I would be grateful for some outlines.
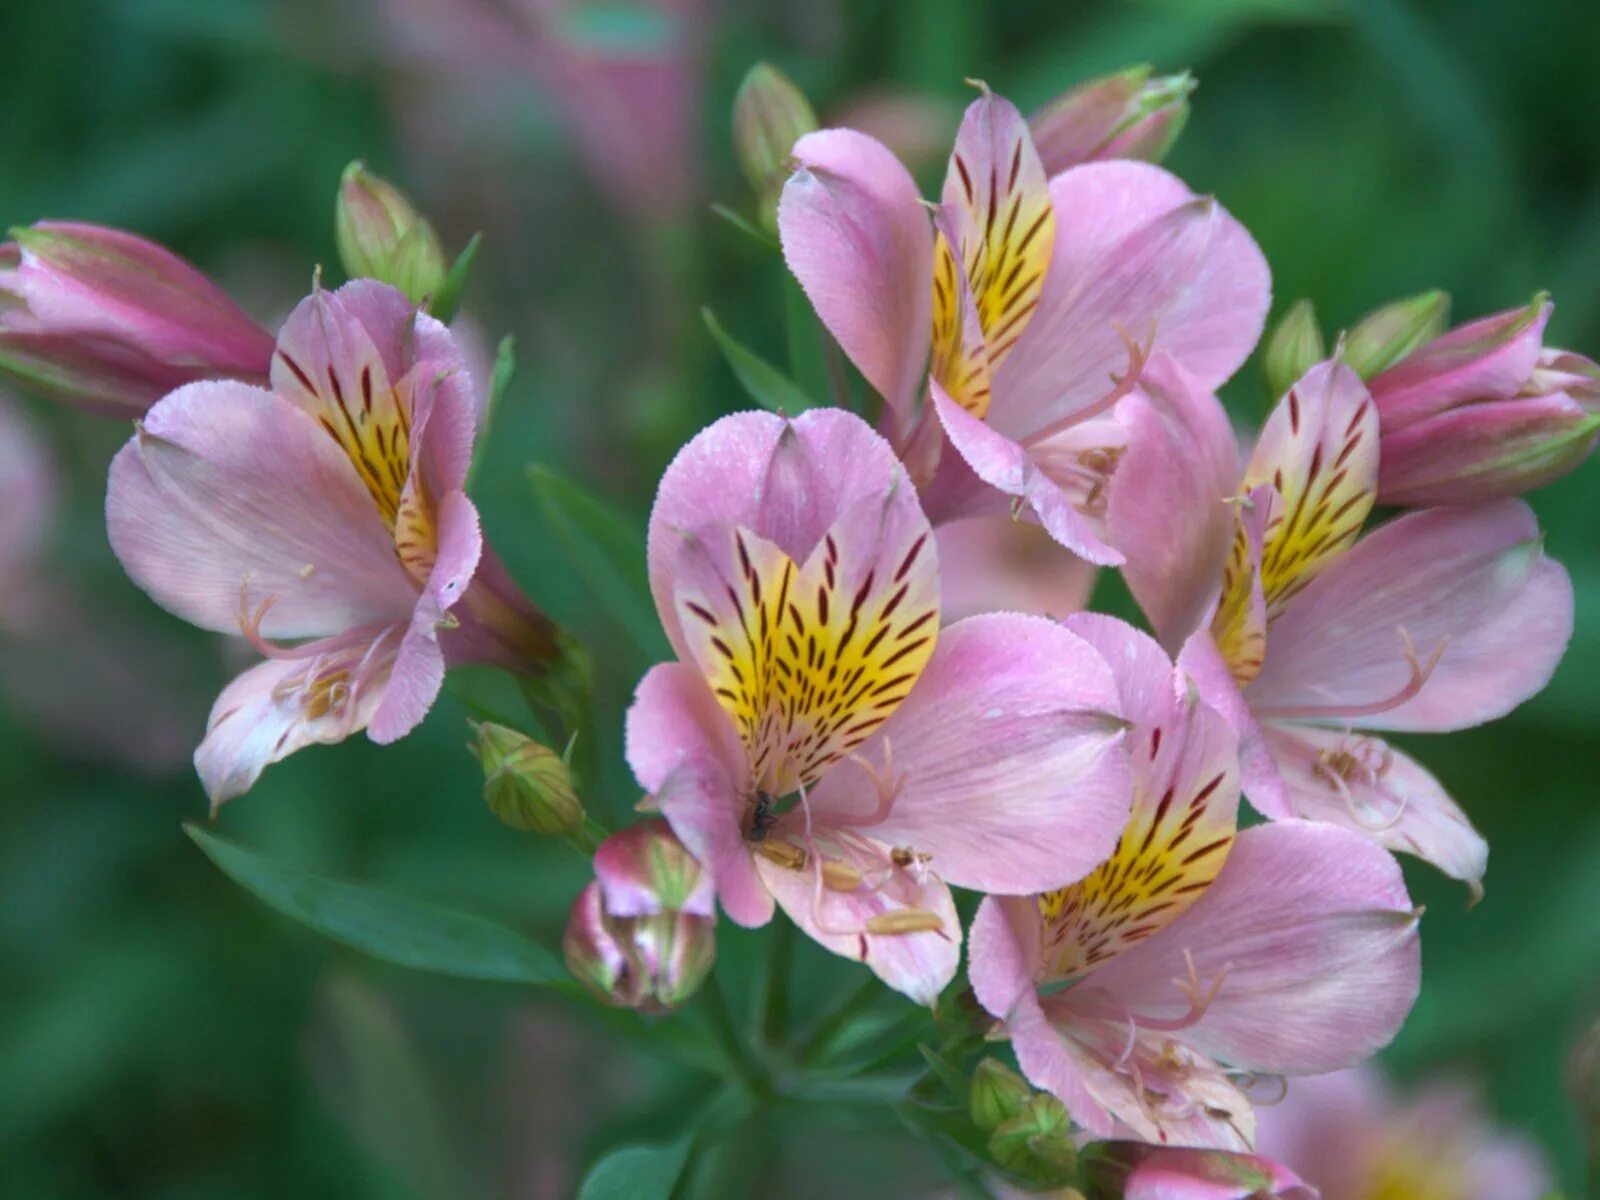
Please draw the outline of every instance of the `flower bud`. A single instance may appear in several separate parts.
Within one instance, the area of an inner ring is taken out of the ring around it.
[[[1195,83],[1187,73],[1157,77],[1146,64],[1076,86],[1038,112],[1029,120],[1034,140],[1047,174],[1052,175],[1079,163],[1121,158],[1160,162],[1175,143],[1189,116],[1188,97]]]
[[[715,954],[713,891],[709,880],[663,821],[646,821],[605,840],[595,855],[596,880],[586,887],[574,905],[563,941],[564,956],[571,973],[604,1003],[658,1013],[677,1007],[691,997],[711,971]]]
[[[1076,1152],[1071,1123],[1061,1102],[1049,1093],[1034,1093],[1022,1106],[1017,1115],[999,1124],[990,1135],[987,1148],[995,1161],[1007,1170],[1047,1186],[1065,1184],[1073,1178],[1076,1164]]]
[[[359,160],[349,164],[342,175],[335,212],[335,234],[341,261],[351,278],[370,277],[400,289],[413,304],[421,304],[438,294],[449,271],[441,243],[431,224],[395,186],[368,171]]]
[[[1528,306],[1465,325],[1431,341],[1370,380],[1369,387],[1379,413],[1381,433],[1379,499],[1384,504],[1414,507],[1479,503],[1524,493],[1569,473],[1587,457],[1600,434],[1600,368],[1583,356],[1544,347],[1541,341],[1552,307],[1542,295]]]
[[[808,99],[783,72],[763,61],[750,69],[736,94],[733,110],[733,136],[736,161],[757,194],[763,225],[776,231],[776,206],[780,192],[790,173],[789,160],[798,138],[817,129],[817,120]]]
[[[160,246],[122,231],[80,223],[42,222],[12,231],[15,242],[0,245],[0,369],[66,403],[113,416],[138,416],[170,390],[197,380],[225,377],[265,384],[275,343],[216,284],[180,257]]]
[[[969,1088],[969,1113],[975,1125],[985,1133],[992,1133],[999,1125],[1016,1117],[1033,1094],[1033,1090],[1026,1080],[997,1060],[985,1057],[978,1065],[973,1074]]]
[[[485,779],[483,793],[488,806],[501,821],[514,828],[549,836],[565,836],[581,829],[586,814],[574,790],[566,764],[554,751],[507,727],[485,722],[475,727],[475,741],[468,746],[483,768]]]
[[[1266,1158],[1224,1151],[1174,1148],[1129,1142],[1114,1142],[1087,1147],[1083,1156],[1083,1181],[1089,1200],[1316,1200],[1317,1192],[1286,1168]]]
[[[1327,357],[1323,338],[1312,301],[1303,299],[1296,302],[1281,319],[1267,340],[1263,353],[1263,371],[1269,396],[1275,403],[1313,366]]]
[[[1369,313],[1350,330],[1345,339],[1342,360],[1364,380],[1371,378],[1442,334],[1447,326],[1450,306],[1450,296],[1441,290],[1434,290],[1389,303]]]

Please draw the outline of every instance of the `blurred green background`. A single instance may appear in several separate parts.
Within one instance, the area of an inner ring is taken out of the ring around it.
[[[640,529],[655,482],[676,445],[711,418],[748,405],[699,321],[704,304],[751,347],[782,360],[785,286],[777,257],[710,213],[711,201],[752,209],[728,150],[728,105],[746,67],[767,57],[791,73],[829,118],[880,122],[935,180],[971,75],[1031,108],[1074,82],[1139,61],[1198,73],[1194,115],[1169,165],[1243,219],[1273,263],[1277,310],[1306,295],[1334,328],[1391,297],[1439,285],[1464,319],[1554,292],[1553,342],[1600,352],[1600,5],[1567,0],[1151,0],[1065,4],[1019,0],[696,0],[602,7],[514,0],[9,0],[0,7],[0,222],[71,216],[134,228],[195,258],[270,326],[307,290],[314,264],[334,262],[331,208],[340,168],[358,156],[411,192],[456,246],[480,228],[487,241],[465,308],[486,342],[514,332],[520,361],[476,490],[489,534],[526,590],[597,649],[603,769],[589,801],[611,823],[635,800],[617,753],[622,706],[653,650],[592,598],[542,517],[524,466],[541,461],[579,479]],[[215,690],[240,661],[231,650],[163,615],[122,577],[106,546],[100,509],[105,466],[127,427],[26,403],[63,479],[47,567],[82,620],[51,646],[0,643],[0,1196],[564,1196],[604,1147],[681,1129],[707,1078],[648,1056],[613,1025],[517,989],[438,980],[376,965],[277,918],[217,872],[180,832],[206,808],[186,760]],[[1576,640],[1549,691],[1494,728],[1404,742],[1458,797],[1493,845],[1487,899],[1468,913],[1464,889],[1407,866],[1426,916],[1424,996],[1386,1062],[1404,1078],[1445,1071],[1483,1078],[1499,1115],[1546,1145],[1576,1195],[1583,1143],[1562,1082],[1571,1042],[1600,1011],[1600,814],[1595,807],[1600,709],[1600,471],[1591,466],[1535,497],[1552,552],[1576,577]],[[485,808],[465,742],[468,680],[454,681],[420,733],[383,752],[362,740],[296,755],[220,814],[215,829],[284,861],[494,915],[554,942],[586,869],[572,853],[502,827]],[[941,1186],[936,1159],[882,1110],[806,1108],[761,1115],[719,1171],[728,1194],[916,1196]],[[799,946],[794,1011],[803,1023],[853,979],[820,950]],[[723,925],[719,950],[733,1003],[747,1002],[764,942]],[[1253,364],[1226,397],[1245,421],[1263,411]],[[616,77],[647,81],[643,108],[610,105]]]

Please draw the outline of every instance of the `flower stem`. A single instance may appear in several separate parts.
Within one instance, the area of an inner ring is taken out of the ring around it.
[[[751,1093],[758,1096],[765,1096],[770,1090],[767,1078],[750,1056],[729,1013],[720,983],[713,972],[706,980],[700,994],[700,1007],[710,1033],[717,1044],[732,1075]]]
[[[794,942],[794,925],[786,920],[779,920],[771,924],[759,1034],[768,1046],[776,1046],[782,1043],[788,1022],[792,950]]]

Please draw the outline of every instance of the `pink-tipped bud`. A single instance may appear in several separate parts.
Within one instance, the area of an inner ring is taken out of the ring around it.
[[[605,840],[595,854],[596,879],[581,892],[570,917],[562,946],[569,970],[601,1000],[615,1006],[659,1013],[680,1006],[694,994],[711,970],[715,954],[713,890],[709,879],[663,821],[645,821]]]
[[[1159,163],[1172,148],[1187,121],[1194,80],[1186,73],[1157,77],[1148,65],[1135,67],[1076,86],[1038,112],[1029,120],[1034,140],[1047,174],[1053,174],[1080,163],[1113,159],[1136,159]]]
[[[108,415],[137,416],[168,392],[186,383],[208,378],[232,378],[265,384],[275,343],[216,284],[180,257],[158,245],[122,231],[80,223],[44,222],[12,231],[15,242],[0,246],[0,369],[64,402]]]
[[[1380,416],[1381,437],[1379,502],[1408,507],[1473,504],[1525,493],[1563,476],[1585,461],[1600,434],[1600,368],[1583,356],[1543,347],[1543,332],[1553,306],[1542,295],[1527,306],[1462,326],[1433,340],[1372,379],[1368,384]]]
[[[733,108],[733,145],[738,164],[757,195],[763,225],[775,232],[777,199],[791,171],[790,160],[795,142],[818,127],[816,116],[807,98],[786,74],[764,61],[750,68],[736,95]]]
[[[1172,1148],[1129,1142],[1115,1142],[1089,1147],[1083,1155],[1083,1180],[1089,1200],[1317,1200],[1318,1192],[1285,1167],[1266,1158],[1223,1151]]]
[[[344,269],[353,278],[374,278],[401,290],[413,304],[420,305],[441,293],[449,269],[441,243],[432,225],[393,184],[367,171],[359,160],[349,164],[342,175],[336,207],[335,228],[337,247]]]

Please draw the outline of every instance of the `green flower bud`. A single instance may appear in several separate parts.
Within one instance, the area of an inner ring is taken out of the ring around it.
[[[1274,402],[1281,397],[1313,366],[1328,357],[1312,301],[1303,299],[1296,302],[1281,319],[1267,340],[1263,354],[1263,371],[1269,396]]]
[[[1443,291],[1433,290],[1415,296],[1395,301],[1375,309],[1355,325],[1346,336],[1342,358],[1364,381],[1380,373],[1442,334],[1448,325],[1451,298]]]
[[[735,97],[733,109],[733,139],[736,159],[758,197],[761,219],[767,228],[775,231],[777,199],[790,173],[789,160],[796,141],[819,127],[809,100],[787,76],[768,63],[758,63],[748,72]]]
[[[467,747],[479,760],[485,775],[483,794],[488,806],[501,821],[516,829],[552,836],[574,834],[584,825],[585,811],[573,788],[568,768],[560,756],[522,733],[488,722],[475,726],[476,741]]]
[[[1022,1077],[997,1060],[987,1057],[979,1063],[973,1074],[969,1087],[969,1112],[975,1125],[985,1133],[991,1133],[1001,1124],[1016,1117],[1033,1094],[1032,1088]]]
[[[1071,1123],[1061,1102],[1047,1093],[1036,1093],[1027,1100],[1017,1115],[993,1129],[988,1144],[989,1152],[996,1162],[1009,1171],[1045,1185],[1063,1185],[1073,1178],[1076,1165],[1076,1152],[1071,1132]]]
[[[434,228],[395,186],[368,172],[360,161],[352,162],[343,173],[336,206],[335,231],[339,255],[347,273],[353,278],[373,278],[401,290],[418,306],[441,291],[448,271],[443,249]]]

